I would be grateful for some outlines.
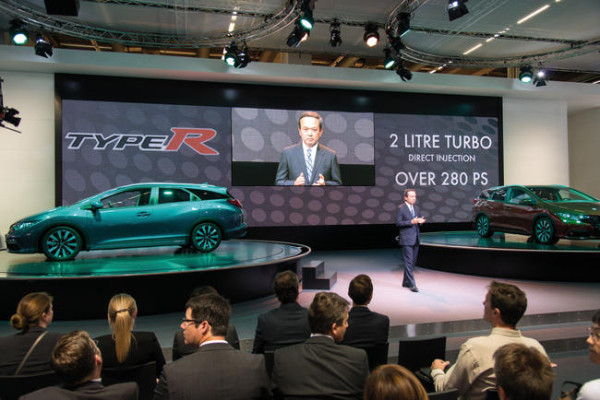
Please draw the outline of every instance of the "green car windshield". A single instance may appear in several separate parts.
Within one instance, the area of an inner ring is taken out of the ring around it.
[[[568,202],[581,201],[588,202],[590,201],[594,202],[598,201],[597,199],[584,193],[571,188],[563,187],[526,187],[542,200],[552,202]]]

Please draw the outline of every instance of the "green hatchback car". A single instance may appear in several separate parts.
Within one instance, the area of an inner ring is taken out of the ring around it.
[[[555,244],[560,238],[577,239],[600,239],[600,202],[593,197],[575,189],[559,185],[531,186],[509,185],[486,189],[474,200],[473,213],[473,222],[479,235],[484,238],[489,237],[496,231],[530,235],[533,239],[542,244]]]
[[[73,259],[81,250],[93,250],[175,245],[192,247],[203,254],[216,250],[222,240],[242,237],[247,227],[241,202],[229,194],[226,188],[205,184],[153,183],[140,183],[115,188],[80,201],[72,205],[55,208],[23,219],[12,224],[5,238],[8,251],[12,253],[44,253],[48,259],[56,261]]]

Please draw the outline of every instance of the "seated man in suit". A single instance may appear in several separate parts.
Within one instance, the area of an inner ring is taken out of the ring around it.
[[[555,375],[549,362],[547,357],[534,348],[517,343],[512,343],[500,347],[494,354],[494,358],[495,362],[494,367],[497,381],[499,400],[550,400],[552,393]]]
[[[545,356],[549,365],[550,361],[544,349],[537,340],[522,336],[520,331],[516,329],[516,325],[523,315],[527,306],[527,299],[525,293],[513,285],[492,281],[483,303],[484,307],[483,318],[491,325],[492,329],[489,335],[472,338],[462,344],[455,364],[447,372],[443,372],[450,362],[438,359],[434,360],[431,366],[431,374],[433,378],[436,391],[442,391],[454,388],[458,389],[460,398],[466,400],[485,400],[487,391],[496,388],[496,377],[494,373],[494,352],[503,345],[511,343],[520,343],[536,349]]]
[[[310,327],[308,321],[308,310],[298,304],[299,284],[298,276],[293,272],[288,270],[278,273],[274,279],[273,288],[276,295],[281,304],[279,308],[271,310],[263,314],[259,315],[254,339],[253,352],[260,354],[266,351],[273,351],[281,347],[303,342],[310,337]]]
[[[195,345],[199,350],[165,366],[155,390],[154,400],[167,399],[188,400],[200,398],[204,400],[242,400],[271,398],[270,387],[263,356],[250,354],[233,348],[225,340],[231,309],[229,303],[220,295],[213,293],[193,297],[187,301],[185,316],[181,324],[185,343]]]
[[[373,295],[373,285],[369,276],[362,274],[355,277],[350,283],[348,293],[353,302],[352,307],[349,312],[348,326],[342,343],[352,346],[359,347],[371,347],[388,343],[389,327],[390,322],[388,316],[374,312],[367,307],[371,300]]]
[[[64,387],[53,386],[42,389],[20,397],[25,400],[65,399],[136,400],[138,396],[137,384],[133,382],[121,383],[104,387],[100,381],[102,364],[101,354],[95,343],[86,331],[74,331],[61,336],[54,349],[51,360],[52,367],[63,381],[65,383]]]
[[[305,396],[310,397],[326,397],[332,399],[362,399],[364,383],[369,373],[366,351],[347,346],[335,344],[342,340],[348,324],[348,302],[334,292],[320,292],[315,295],[309,309],[309,323],[311,328],[312,336],[304,343],[282,348],[275,351],[273,372],[272,379],[274,388],[285,397]]]
[[[198,350],[198,347],[193,345],[186,345],[184,341],[183,333],[180,329],[174,335],[172,351],[172,360],[175,361],[182,357],[193,353]],[[240,348],[238,333],[234,325],[229,322],[226,337],[226,341],[234,348],[239,350]],[[210,293],[219,293],[212,286],[204,285],[194,289],[189,298],[199,295]]]
[[[323,131],[323,119],[317,112],[304,112],[300,117],[298,123],[298,131],[301,139],[300,143],[285,148],[281,156],[276,175],[276,185],[292,186],[315,185],[319,186],[328,185],[341,185],[342,183],[336,152],[318,143]]]

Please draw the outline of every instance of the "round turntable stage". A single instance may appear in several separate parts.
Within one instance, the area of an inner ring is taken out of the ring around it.
[[[54,296],[55,318],[63,320],[105,318],[109,299],[115,294],[123,292],[131,294],[145,314],[158,314],[182,311],[192,290],[200,285],[211,285],[232,302],[244,301],[272,294],[272,282],[276,273],[285,270],[297,271],[298,260],[312,252],[310,248],[301,244],[247,240],[224,241],[215,252],[204,254],[176,247],[163,247],[126,250],[82,252],[75,260],[63,262],[47,261],[43,254],[24,255],[0,252],[0,320],[8,320],[15,310],[18,300],[26,293],[45,290]]]
[[[534,280],[592,282],[600,281],[600,240],[560,240],[556,245],[543,245],[533,242],[528,236],[498,233],[487,239],[481,238],[475,231],[461,231],[459,232],[435,232],[421,234],[421,242],[417,265],[426,268],[450,272],[493,277]]]

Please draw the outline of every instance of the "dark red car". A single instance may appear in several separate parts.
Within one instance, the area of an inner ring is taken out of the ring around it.
[[[600,238],[600,202],[591,196],[569,187],[557,185],[537,186],[531,186],[510,185],[490,188],[482,191],[479,197],[474,200],[473,213],[473,221],[478,234],[482,237],[489,237],[496,231],[530,235],[538,242],[542,244],[555,244],[560,238],[577,239],[595,239]]]

